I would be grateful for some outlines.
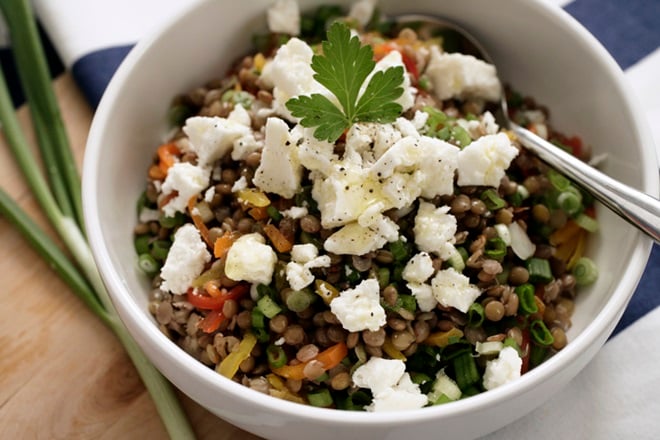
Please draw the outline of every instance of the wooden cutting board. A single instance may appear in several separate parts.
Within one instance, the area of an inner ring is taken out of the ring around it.
[[[130,360],[112,334],[57,277],[5,219],[0,218],[0,387],[0,439],[165,439],[167,435],[153,404]],[[55,88],[77,161],[80,165],[93,114],[68,73],[55,80]],[[44,218],[12,159],[3,138],[0,138],[0,184],[40,225],[45,226]],[[199,439],[257,439],[253,435],[246,433],[214,416],[181,393],[180,398]],[[24,107],[18,111],[21,122],[26,129],[30,127],[28,110]],[[29,140],[34,147],[34,138],[30,134]]]

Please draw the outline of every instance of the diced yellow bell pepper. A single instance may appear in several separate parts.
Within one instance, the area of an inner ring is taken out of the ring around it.
[[[257,338],[251,333],[247,333],[240,342],[237,349],[233,351],[217,366],[216,371],[227,378],[232,379],[238,370],[241,363],[248,358],[250,354],[257,342]]]
[[[440,347],[444,347],[449,345],[451,339],[457,339],[463,337],[464,333],[459,329],[455,327],[447,331],[442,332],[437,332],[430,334],[427,338],[423,343],[429,345]]]

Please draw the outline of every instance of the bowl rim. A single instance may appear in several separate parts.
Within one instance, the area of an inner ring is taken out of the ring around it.
[[[83,164],[83,201],[86,229],[94,259],[113,302],[133,338],[147,354],[157,351],[164,355],[171,369],[180,369],[217,391],[224,390],[249,403],[273,412],[340,424],[371,425],[414,423],[430,419],[440,419],[470,412],[529,391],[562,369],[576,354],[589,349],[605,333],[609,335],[620,318],[641,276],[654,242],[640,232],[635,232],[632,241],[634,246],[631,257],[627,264],[631,270],[626,271],[609,300],[594,320],[568,345],[550,359],[513,382],[463,400],[452,402],[446,405],[427,407],[415,410],[377,413],[347,411],[319,408],[289,402],[257,392],[223,377],[187,354],[163,334],[141,309],[134,304],[118,273],[114,270],[109,252],[104,240],[98,209],[96,170],[100,165],[104,121],[111,117],[113,100],[121,93],[122,85],[160,36],[167,32],[207,2],[197,0],[192,2],[178,14],[158,26],[136,44],[124,60],[111,80],[100,102],[93,119],[86,146]],[[560,21],[596,52],[608,74],[613,76],[641,139],[653,145],[650,130],[638,111],[632,91],[627,87],[621,70],[609,53],[581,24],[560,7],[538,0],[529,3],[551,19]],[[640,153],[645,160],[642,165],[644,191],[657,197],[658,183],[657,166],[654,148],[644,148]]]

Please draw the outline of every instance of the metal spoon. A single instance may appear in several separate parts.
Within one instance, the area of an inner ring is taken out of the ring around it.
[[[509,118],[508,105],[503,93],[500,102],[500,122],[515,134],[523,145],[549,165],[575,182],[592,195],[604,205],[655,240],[656,243],[660,243],[660,201],[651,196],[624,184],[610,177],[523,127],[517,124]],[[440,30],[449,31],[457,39],[453,42],[461,46],[461,52],[470,53],[495,66],[491,57],[479,41],[466,30],[452,22],[435,17],[424,15],[411,14],[396,17],[395,22],[402,27],[413,22],[418,30],[420,26],[429,26],[436,31]]]

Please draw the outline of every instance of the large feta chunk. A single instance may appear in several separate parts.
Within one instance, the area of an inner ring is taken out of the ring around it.
[[[450,268],[438,271],[432,279],[431,283],[434,296],[439,303],[446,307],[453,307],[462,312],[466,313],[471,305],[481,293],[479,289],[474,285],[470,284],[469,278],[454,269]]]
[[[314,268],[325,267],[329,267],[331,263],[330,257],[327,255],[318,256],[318,250],[316,246],[312,244],[302,244],[300,245],[294,245],[291,250],[291,256],[292,260],[286,266],[286,274],[287,280],[292,288],[296,290],[302,289],[310,284],[314,281],[314,276],[310,270]]]
[[[187,119],[183,131],[189,138],[191,150],[195,152],[198,158],[198,163],[203,166],[211,165],[230,151],[235,140],[250,133],[251,130],[249,126],[237,121],[219,117],[196,116]]]
[[[398,225],[390,219],[380,214],[374,222],[365,227],[359,222],[353,222],[346,225],[329,236],[324,243],[324,247],[326,251],[339,255],[343,254],[350,255],[362,255],[380,248],[387,242],[395,241],[398,237]]]
[[[418,305],[419,309],[424,312],[432,311],[436,307],[438,303],[433,293],[432,286],[424,283],[408,282],[407,286],[416,300]]]
[[[419,144],[419,139],[413,136],[406,136],[395,143],[379,158],[374,165],[370,167],[370,173],[380,179],[389,178],[395,171],[406,172],[413,171],[419,163],[423,160],[422,155],[423,152]]]
[[[427,252],[419,252],[410,259],[405,266],[402,274],[402,278],[407,281],[413,283],[423,283],[434,273],[433,262],[430,256]]]
[[[267,119],[265,130],[265,140],[260,164],[255,173],[253,183],[263,191],[274,193],[286,198],[291,198],[301,189],[302,167],[298,159],[296,147],[291,141],[287,124],[279,118],[272,117]]]
[[[456,251],[453,245],[457,228],[456,218],[449,213],[449,206],[444,206],[437,208],[432,203],[421,201],[419,207],[415,220],[413,231],[415,235],[415,242],[420,250],[436,254],[445,261]]]
[[[210,261],[211,256],[196,227],[191,224],[185,224],[178,229],[174,235],[174,240],[160,274],[163,281],[161,285],[161,289],[177,294],[184,294],[192,284],[193,280],[201,274],[204,268],[206,263]]]
[[[231,279],[237,281],[245,281],[253,283],[270,284],[277,260],[277,256],[275,252],[269,245],[265,244],[265,239],[260,233],[251,233],[242,236],[237,239],[230,248],[226,256],[225,269],[225,274]]]
[[[274,33],[282,33],[290,35],[296,35],[300,34],[300,13],[297,0],[277,0],[267,11],[267,21],[269,30]]]
[[[490,390],[520,377],[521,375],[522,360],[514,347],[505,347],[500,352],[497,358],[487,362],[483,378],[483,385],[485,389]]]
[[[405,363],[401,360],[391,359],[385,359],[377,357],[371,357],[368,361],[356,369],[352,375],[352,379],[355,385],[361,388],[368,388],[375,394],[379,393],[395,386],[404,374],[406,369]]]
[[[328,228],[344,225],[357,219],[371,205],[378,202],[380,193],[378,181],[369,176],[367,171],[357,165],[346,162],[342,162],[333,165],[334,169],[332,173],[318,178],[314,180],[312,191],[313,198],[317,201],[323,227]]]
[[[251,117],[248,111],[241,104],[237,104],[227,117],[227,120],[233,122],[249,127],[251,126]]]
[[[422,393],[418,384],[413,383],[409,373],[404,373],[397,385],[382,392],[375,395],[371,404],[365,407],[366,411],[377,412],[407,410],[422,408],[428,403],[428,396]]]
[[[498,187],[500,182],[511,162],[518,155],[518,149],[512,145],[508,136],[504,133],[484,136],[472,142],[458,153],[458,185],[463,186],[472,185]]]
[[[374,401],[364,409],[375,412],[402,410],[421,408],[428,403],[427,396],[421,393],[418,385],[413,383],[409,375],[405,370],[405,363],[400,360],[372,357],[369,361],[356,369],[352,376],[353,381],[358,387],[371,389]]]
[[[275,113],[289,120],[298,122],[298,119],[293,117],[286,107],[286,102],[290,99],[302,95],[310,95],[314,93],[319,93],[334,101],[336,98],[324,87],[313,78],[314,72],[311,67],[313,51],[309,45],[303,41],[294,37],[278,49],[274,58],[265,65],[260,76],[260,80],[264,86],[273,88],[273,102],[272,106]]]
[[[191,197],[198,195],[207,188],[210,176],[210,170],[187,162],[178,162],[169,168],[166,178],[161,188],[161,192],[163,196],[168,197],[171,193],[176,192],[176,196],[172,198],[164,205],[162,209],[165,215],[170,217],[174,216],[177,212],[184,212]]]
[[[430,60],[425,72],[431,83],[433,92],[439,100],[454,98],[479,98],[491,101],[499,101],[501,94],[501,85],[498,79],[496,70],[494,66],[472,56],[458,53],[442,53],[437,46],[432,46]]]
[[[454,178],[458,164],[459,148],[449,143],[436,138],[432,138],[427,136],[421,136],[419,145],[422,151],[423,160],[420,161],[418,170],[423,174],[423,180],[420,184],[422,197],[429,199],[439,195],[445,195],[452,194],[454,190]]]
[[[334,151],[334,144],[324,140],[319,140],[314,137],[311,129],[303,129],[300,145],[298,147],[298,155],[300,163],[307,169],[311,171],[318,171],[325,175],[329,175],[333,173],[333,162],[336,162],[338,158]],[[298,125],[291,131],[298,130],[303,127]]]
[[[380,304],[380,288],[377,280],[373,279],[368,279],[363,281],[353,289],[344,290],[335,298],[331,301],[330,306],[332,312],[338,319],[346,330],[352,332],[356,332],[366,330],[376,331],[386,323],[386,316],[385,311]]]

